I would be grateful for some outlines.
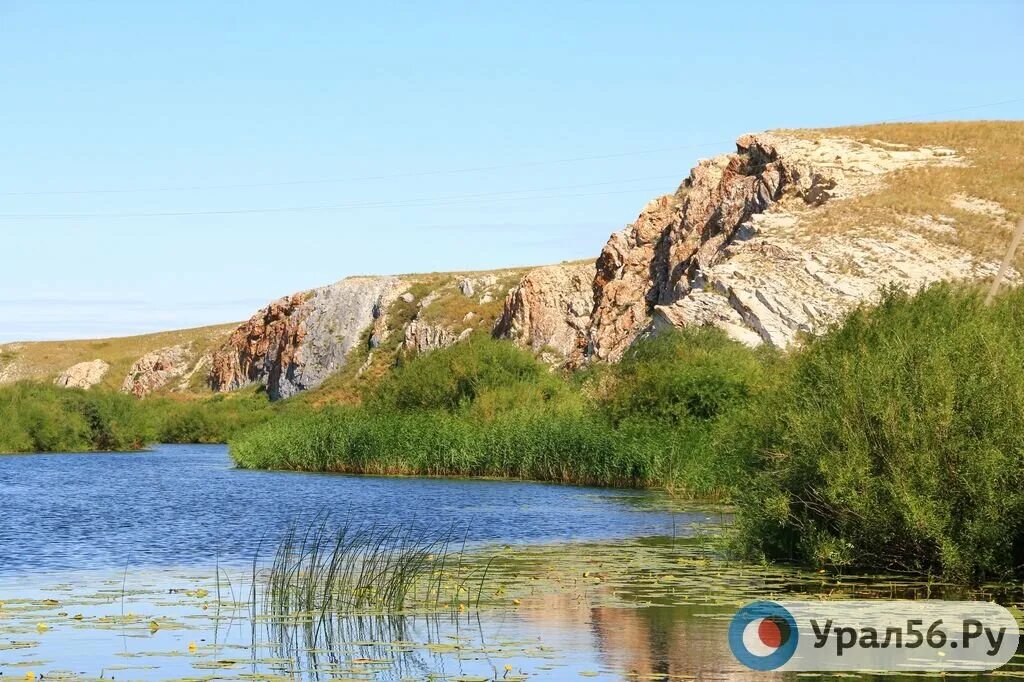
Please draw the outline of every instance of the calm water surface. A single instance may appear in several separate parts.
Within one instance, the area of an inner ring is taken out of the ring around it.
[[[721,515],[698,510],[676,511],[659,495],[528,483],[235,471],[223,446],[162,446],[145,453],[0,456],[0,680],[281,680],[429,680],[433,681],[763,679],[764,675],[743,669],[727,645],[727,625],[738,605],[770,596],[934,597],[930,585],[909,583],[890,576],[880,581],[723,561],[703,533],[723,521]],[[341,615],[295,622],[269,617],[260,595],[268,581],[248,566],[263,539],[265,563],[281,534],[322,512],[337,521],[422,527],[425,532],[453,526],[464,529],[493,574],[484,600],[400,614]],[[1020,662],[1002,674],[1024,675]]]
[[[269,547],[287,526],[326,512],[340,524],[349,519],[362,523],[414,525],[436,530],[452,526],[468,530],[469,541],[529,543],[668,535],[708,515],[650,511],[656,496],[634,491],[613,491],[521,482],[371,477],[235,470],[224,445],[165,445],[148,452],[0,456],[0,492],[5,510],[0,515],[0,574],[123,567],[210,565],[216,560],[228,565],[251,561],[261,541]]]

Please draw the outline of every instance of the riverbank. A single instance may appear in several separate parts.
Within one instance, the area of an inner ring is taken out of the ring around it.
[[[987,307],[978,289],[936,285],[916,295],[890,290],[877,307],[858,308],[842,325],[786,354],[752,350],[707,329],[677,331],[639,342],[618,365],[595,366],[574,375],[552,373],[521,351],[493,342],[468,343],[413,359],[388,378],[357,407],[288,415],[244,433],[231,442],[232,455],[241,467],[348,472],[472,476],[507,476],[572,483],[669,489],[685,497],[733,500],[739,505],[740,546],[748,556],[813,565],[885,569],[971,582],[1011,578],[1024,563],[1024,462],[1024,293],[1012,290]]]
[[[359,405],[319,407],[304,397],[270,404],[256,392],[181,404],[27,385],[4,388],[18,399],[0,402],[0,432],[16,433],[27,424],[35,443],[126,443],[134,448],[151,433],[173,440],[230,438],[232,457],[241,468],[331,472],[523,479],[590,485],[668,490],[682,499],[729,501],[739,506],[739,546],[748,557],[814,566],[883,569],[973,583],[1019,576],[1024,557],[1024,465],[1019,455],[1024,449],[1024,293],[1009,290],[988,307],[977,289],[938,284],[914,296],[891,290],[877,307],[857,309],[842,325],[786,354],[747,348],[708,328],[679,330],[637,343],[618,365],[597,364],[573,373],[556,371],[509,343],[478,337],[452,347],[407,358],[364,392]],[[46,409],[53,403],[72,416],[53,417]]]

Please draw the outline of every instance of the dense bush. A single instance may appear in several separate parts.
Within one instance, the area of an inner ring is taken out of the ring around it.
[[[374,390],[368,402],[381,409],[418,410],[454,410],[471,404],[482,391],[519,385],[535,385],[547,383],[554,386],[554,382],[548,381],[548,368],[534,358],[532,354],[509,343],[498,342],[486,337],[473,337],[467,342],[405,360]]]
[[[978,292],[938,285],[915,296],[890,291],[878,307],[858,310],[840,327],[793,354],[781,388],[749,423],[758,436],[761,456],[752,466],[761,472],[742,501],[740,523],[745,547],[773,559],[792,559],[807,563],[879,567],[938,573],[959,579],[1010,574],[1024,563],[1024,359],[1024,290],[1006,294],[993,307],[985,307]]]
[[[152,440],[153,432],[149,423],[138,410],[134,399],[125,395],[101,391],[91,392],[74,389],[63,389],[48,385],[29,382],[21,382],[0,388],[0,452],[111,450],[138,448]]]
[[[149,399],[139,402],[139,409],[144,411],[153,427],[156,442],[168,443],[223,443],[236,434],[268,420],[276,411],[263,393],[241,393],[229,396],[221,394],[202,400]]]
[[[368,396],[363,407],[329,410],[316,414],[291,413],[240,436],[231,442],[232,455],[241,466],[369,473],[506,477],[600,485],[673,487],[692,495],[714,496],[723,494],[736,478],[741,461],[724,437],[731,419],[755,392],[760,362],[748,348],[730,342],[716,332],[691,330],[672,333],[639,343],[636,353],[620,365],[572,379],[553,371],[529,353],[504,342],[480,339],[410,359]],[[709,356],[719,360],[711,371],[702,365]],[[662,391],[659,381],[671,383],[676,390]],[[737,365],[731,372],[727,365],[730,356]]]
[[[197,442],[223,442],[240,431],[267,420],[273,412],[265,397],[260,395],[216,396],[203,400],[173,400],[162,398],[142,400],[123,394],[100,389],[85,390],[56,387],[52,385],[26,381],[0,387],[0,452],[37,452],[138,449],[152,442],[184,443]]]
[[[663,334],[637,343],[614,369],[614,390],[603,398],[603,404],[610,417],[617,423],[631,419],[653,421],[672,426],[695,422],[713,420],[733,411],[762,389],[767,361],[773,357],[766,352],[756,353],[741,344],[729,340],[720,330],[713,328],[697,328]]]

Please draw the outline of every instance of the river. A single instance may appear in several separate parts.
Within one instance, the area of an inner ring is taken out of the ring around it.
[[[714,509],[678,506],[664,494],[503,481],[371,477],[235,470],[224,446],[163,446],[137,453],[39,454],[0,458],[0,680],[461,680],[644,680],[765,678],[742,667],[731,655],[725,632],[738,605],[761,598],[934,597],[933,587],[894,576],[862,578],[726,561],[716,539],[729,516]],[[443,557],[425,557],[427,593],[444,588],[446,594],[396,612],[373,608],[336,613],[276,602],[270,589],[275,547],[293,530],[300,539],[314,523],[324,528],[401,529],[404,538],[435,537],[442,532],[452,539]],[[1004,673],[1022,674],[1019,662]]]

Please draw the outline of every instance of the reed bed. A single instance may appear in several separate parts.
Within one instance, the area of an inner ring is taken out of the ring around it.
[[[349,522],[335,526],[329,517],[322,515],[305,527],[294,526],[286,532],[276,549],[270,566],[261,578],[254,562],[254,583],[263,584],[262,613],[276,622],[301,622],[323,624],[345,616],[378,616],[455,611],[478,605],[488,564],[466,561],[465,540],[469,530],[452,527],[442,532],[428,531],[411,526],[378,526]]]

